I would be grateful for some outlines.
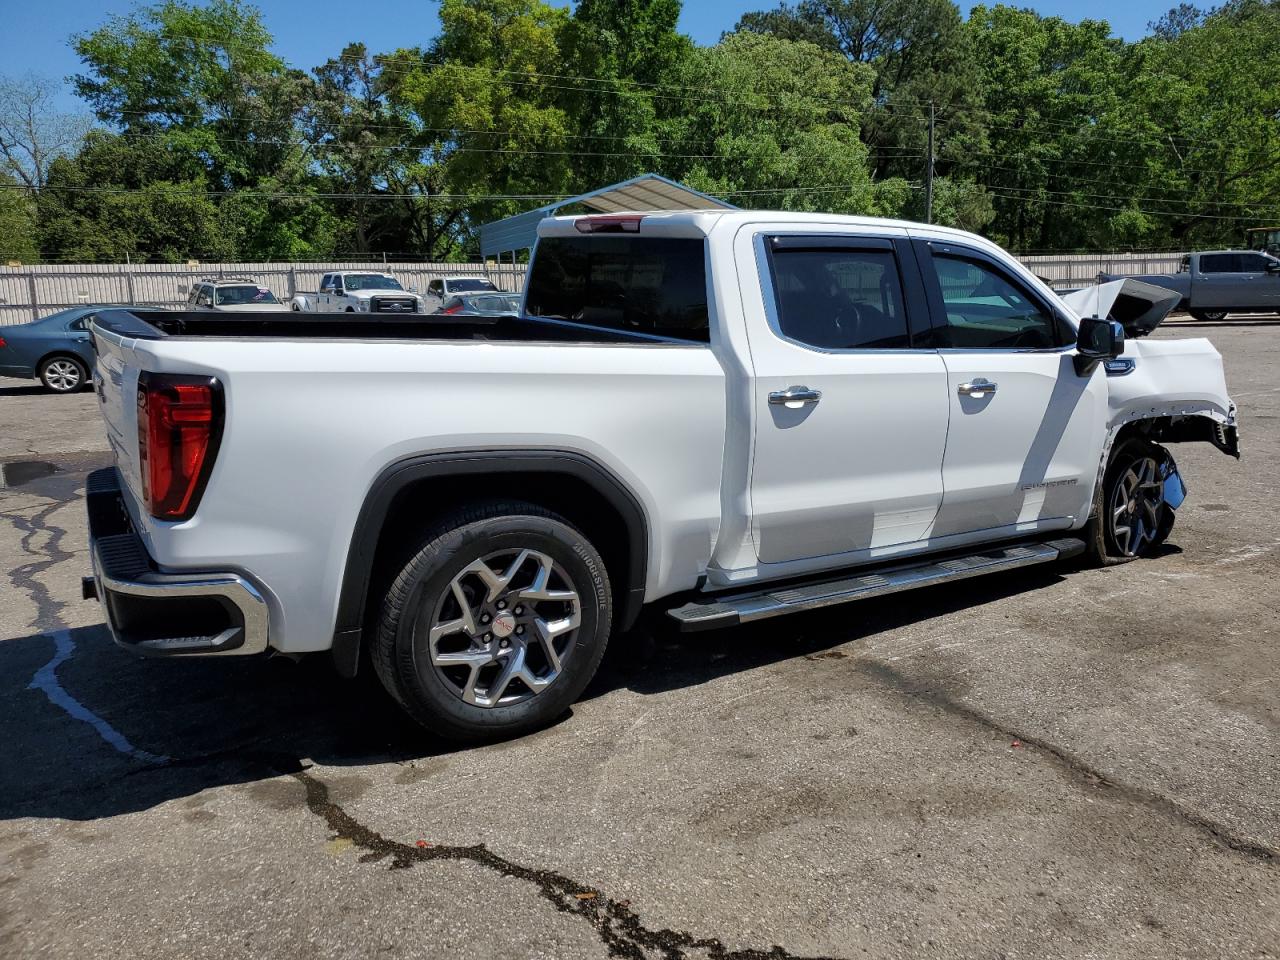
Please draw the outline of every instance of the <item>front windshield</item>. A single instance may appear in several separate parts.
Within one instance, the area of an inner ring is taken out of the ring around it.
[[[486,279],[476,279],[453,279],[447,281],[449,292],[454,293],[462,293],[484,291],[497,291],[496,285]]]
[[[367,290],[403,290],[401,284],[395,279],[384,275],[374,274],[348,274],[343,278],[346,289],[350,291]]]
[[[229,306],[240,305],[279,304],[279,302],[269,289],[255,285],[242,285],[238,286],[219,287],[216,292],[216,304]]]

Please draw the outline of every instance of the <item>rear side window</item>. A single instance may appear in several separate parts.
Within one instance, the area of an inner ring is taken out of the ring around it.
[[[600,327],[704,343],[710,339],[703,239],[644,237],[594,236],[590,237],[549,237],[539,240],[529,278],[525,304],[527,316],[570,321]]]
[[[901,282],[894,254],[891,249],[779,249],[772,252],[772,265],[780,331],[787,338],[821,349],[901,349],[910,346]]]

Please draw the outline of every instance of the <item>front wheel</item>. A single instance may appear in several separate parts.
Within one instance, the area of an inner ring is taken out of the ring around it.
[[[1228,312],[1225,310],[1191,310],[1190,313],[1193,318],[1202,321],[1220,321],[1226,318]]]
[[[521,734],[546,725],[564,713],[591,680],[603,656],[611,625],[611,596],[604,565],[595,547],[563,518],[531,503],[497,502],[470,507],[441,521],[430,533],[388,590],[372,652],[373,665],[385,687],[415,720],[432,732],[453,740],[477,740]]]
[[[1091,559],[1102,565],[1112,565],[1149,555],[1167,539],[1173,528],[1175,512],[1165,499],[1165,482],[1170,458],[1163,448],[1147,441],[1135,439],[1122,443],[1113,453],[1094,503],[1094,515],[1087,528],[1086,537]]]

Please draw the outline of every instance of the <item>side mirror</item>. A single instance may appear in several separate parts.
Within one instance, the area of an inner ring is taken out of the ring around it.
[[[1125,335],[1123,325],[1118,321],[1095,318],[1086,318],[1081,321],[1078,331],[1075,365],[1078,374],[1084,375],[1090,371],[1097,362],[1116,358],[1123,352]]]

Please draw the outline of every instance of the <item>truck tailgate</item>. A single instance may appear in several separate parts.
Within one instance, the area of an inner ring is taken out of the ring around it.
[[[128,340],[92,325],[96,356],[93,374],[93,383],[106,429],[106,434],[122,479],[136,502],[140,502],[142,490],[138,459],[137,422],[137,387],[139,368]]]

